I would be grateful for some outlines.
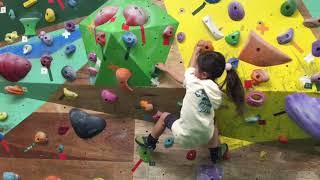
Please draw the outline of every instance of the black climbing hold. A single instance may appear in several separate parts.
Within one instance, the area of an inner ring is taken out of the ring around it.
[[[72,108],[69,113],[69,117],[71,122],[71,124],[76,134],[81,138],[88,139],[86,138],[91,138],[95,136],[104,130],[106,126],[106,121],[103,119],[99,117],[91,115],[87,113],[76,108]]]

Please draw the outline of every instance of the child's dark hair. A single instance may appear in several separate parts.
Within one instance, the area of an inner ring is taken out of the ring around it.
[[[202,54],[198,57],[197,62],[198,67],[200,72],[205,72],[207,73],[209,77],[208,78],[214,81],[218,78],[222,76],[222,75],[225,70],[226,63],[225,58],[221,53],[217,52],[208,52],[203,54]],[[234,69],[232,69],[227,71],[226,79],[220,87],[222,89],[225,84],[226,86],[226,93],[228,97],[232,99],[232,100],[235,104],[238,112],[241,114],[243,113],[244,97],[244,89],[241,81],[237,73]]]

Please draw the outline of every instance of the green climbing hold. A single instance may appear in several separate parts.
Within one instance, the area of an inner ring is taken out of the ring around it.
[[[284,2],[281,7],[281,14],[285,16],[289,17],[293,15],[297,9],[297,2],[296,4],[295,0],[289,0],[285,2]]]
[[[149,163],[147,162],[151,162],[151,151],[149,149],[139,146],[138,149],[139,155],[141,160],[144,160],[142,161]]]
[[[236,46],[239,42],[240,36],[240,31],[235,31],[237,32],[234,32],[225,37],[225,41],[230,45],[232,46]]]
[[[23,25],[25,30],[24,35],[29,36],[37,35],[36,34],[36,29],[37,23],[38,23],[40,19],[36,17],[32,18],[21,18],[20,21]]]

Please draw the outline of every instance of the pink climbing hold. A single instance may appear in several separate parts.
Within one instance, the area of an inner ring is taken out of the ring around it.
[[[249,92],[246,96],[246,100],[247,104],[255,107],[259,107],[263,105],[265,101],[266,98],[264,93],[260,92]]]
[[[26,59],[22,57],[9,53],[5,53],[0,55],[0,75],[4,77],[7,80],[12,82],[16,82],[21,80],[22,79],[28,74],[31,69],[32,66],[30,62]]]
[[[195,160],[196,156],[196,151],[195,150],[191,150],[187,153],[186,158],[186,159],[191,160],[189,161],[194,160]]]
[[[97,26],[99,26],[109,21],[115,16],[118,11],[119,8],[114,6],[107,6],[109,7],[105,7],[98,12],[94,21],[94,25]]]
[[[170,37],[171,39],[174,35],[174,28],[171,26],[167,26],[164,31],[163,34],[163,45],[169,45],[170,41]]]
[[[97,42],[100,46],[104,46],[106,44],[106,40],[105,33],[103,32],[98,32],[96,35],[96,44]]]
[[[116,102],[118,100],[118,96],[111,90],[106,89],[102,90],[101,95],[101,97],[105,102],[110,103],[111,103],[111,104]]]
[[[123,14],[126,20],[126,22],[125,24],[129,26],[141,26],[143,25],[148,21],[148,17],[146,12],[140,7],[134,5],[130,5],[126,7]]]

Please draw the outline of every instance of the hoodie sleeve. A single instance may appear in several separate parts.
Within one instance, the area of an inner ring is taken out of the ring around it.
[[[185,77],[183,84],[183,85],[185,88],[189,88],[191,84],[198,82],[199,80],[195,75],[195,68],[191,67],[187,69],[184,75]]]

